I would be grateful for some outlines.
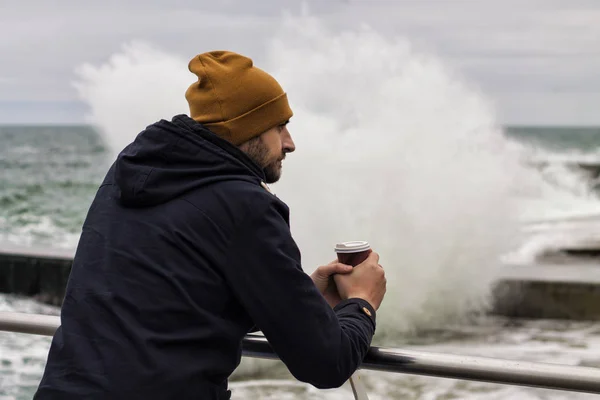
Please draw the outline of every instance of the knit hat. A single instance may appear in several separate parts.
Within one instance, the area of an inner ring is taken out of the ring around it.
[[[189,104],[191,118],[201,123],[216,134],[234,144],[239,145],[278,125],[285,123],[293,114],[289,106],[286,94],[276,80],[269,74],[254,66],[252,60],[244,56],[228,51],[214,51],[197,55],[189,63],[189,70],[198,76],[198,81],[193,83],[186,91],[186,98]]]

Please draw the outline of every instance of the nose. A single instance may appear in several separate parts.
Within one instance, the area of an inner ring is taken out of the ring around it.
[[[293,140],[289,131],[286,126],[283,131],[282,134],[282,142],[283,152],[285,153],[289,153],[294,152],[296,148]]]

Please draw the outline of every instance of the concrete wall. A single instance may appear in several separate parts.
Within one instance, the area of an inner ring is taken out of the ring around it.
[[[494,313],[512,317],[587,320],[600,320],[600,285],[596,283],[574,282],[548,281],[507,280],[498,282],[494,291]]]
[[[33,250],[26,248],[18,248],[14,247],[8,248],[4,246],[0,251],[0,292],[18,294],[33,297],[45,303],[56,305],[60,305],[63,299],[66,285],[71,268],[73,255],[71,251],[51,250]]]
[[[531,268],[515,266],[506,266],[506,276],[499,280],[495,286],[493,308],[490,313],[510,317],[576,319],[600,320],[600,275],[600,266],[584,265],[579,266],[570,265],[565,273],[565,267],[537,266]],[[33,297],[43,302],[59,306],[62,302],[73,259],[74,252],[51,249],[8,248],[0,246],[0,292],[20,294]]]

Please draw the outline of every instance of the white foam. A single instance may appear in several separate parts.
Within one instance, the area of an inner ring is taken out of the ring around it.
[[[8,400],[14,400],[26,398],[31,398],[41,379],[50,343],[51,338],[42,336],[17,333],[0,332],[0,398]],[[60,310],[56,307],[44,305],[23,297],[0,294],[0,311],[9,312],[37,313],[41,314],[58,315]]]
[[[87,119],[107,134],[107,143],[114,155],[133,140],[137,134],[150,124],[163,118],[169,119],[173,115],[187,112],[187,102],[182,94],[192,82],[187,67],[187,63],[182,57],[164,52],[144,42],[132,42],[124,45],[121,52],[115,54],[103,65],[84,64],[77,68],[78,79],[75,86],[80,96],[91,107]]]
[[[494,278],[497,259],[509,247],[516,227],[517,212],[512,201],[512,179],[518,179],[517,154],[510,151],[495,120],[493,111],[486,99],[445,67],[442,60],[414,49],[408,40],[400,38],[388,39],[367,28],[339,34],[329,32],[313,20],[291,20],[269,50],[271,68],[289,93],[295,112],[290,128],[299,151],[289,157],[284,170],[284,179],[275,189],[292,207],[292,230],[305,253],[306,267],[310,268],[327,261],[330,256],[329,244],[351,237],[365,238],[379,254],[388,277],[388,295],[380,314],[380,331],[393,336],[402,331],[445,323],[485,304],[490,282]]]
[[[520,218],[524,225],[522,231],[526,234],[523,244],[509,255],[510,262],[523,263],[533,263],[542,255],[569,247],[577,247],[593,241],[598,242],[600,230],[598,223],[600,215],[600,202],[594,186],[595,182],[589,173],[576,166],[578,162],[596,164],[600,159],[598,149],[591,149],[587,152],[570,150],[562,152],[552,151],[529,145],[519,145],[522,165],[531,166],[521,177],[521,184],[516,189],[515,196],[521,204]]]
[[[21,217],[18,225],[4,217],[0,217],[0,243],[5,244],[11,244],[30,247],[41,246],[65,249],[74,249],[79,239],[80,233],[75,233],[67,232],[62,228],[57,226],[52,220],[51,216],[40,216],[30,215]]]

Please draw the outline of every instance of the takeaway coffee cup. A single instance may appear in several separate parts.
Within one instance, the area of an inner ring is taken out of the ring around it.
[[[344,264],[353,266],[354,267],[365,261],[368,257],[371,252],[371,248],[369,243],[365,241],[352,241],[348,242],[338,243],[335,248],[335,252],[337,253],[338,261]]]

